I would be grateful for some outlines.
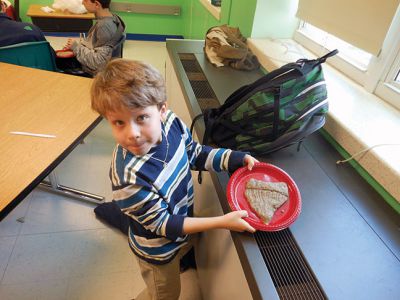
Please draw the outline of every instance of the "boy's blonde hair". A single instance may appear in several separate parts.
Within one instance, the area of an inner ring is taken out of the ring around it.
[[[164,80],[161,74],[153,67],[143,62],[123,59],[116,59],[109,62],[103,71],[98,73],[94,79],[91,88],[91,105],[93,110],[97,111],[100,115],[105,116],[108,111],[117,111],[123,109],[127,109],[142,108],[153,105],[157,105],[159,110],[166,101],[166,96]]]

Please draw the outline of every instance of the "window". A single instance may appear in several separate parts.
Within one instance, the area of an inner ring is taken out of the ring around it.
[[[319,44],[329,50],[338,49],[341,57],[361,70],[365,71],[372,57],[372,55],[358,48],[357,48],[346,42],[308,23],[302,22],[298,30],[315,41],[319,41]]]
[[[377,57],[360,49],[308,23],[301,21],[298,29],[295,34],[294,39],[317,55],[321,55],[330,50],[339,49],[339,54],[335,57],[329,60],[329,63],[365,88],[366,90],[375,94],[399,109],[400,109],[400,37],[396,33],[400,32],[400,14],[398,11],[391,26],[388,33],[381,51]]]

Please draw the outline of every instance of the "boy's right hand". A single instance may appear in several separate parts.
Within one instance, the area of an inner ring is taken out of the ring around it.
[[[246,231],[253,233],[256,231],[252,226],[243,219],[244,217],[248,217],[248,212],[244,210],[240,210],[242,211],[237,211],[231,212],[223,216],[222,215],[223,221],[223,227],[230,230],[235,231],[241,232]]]

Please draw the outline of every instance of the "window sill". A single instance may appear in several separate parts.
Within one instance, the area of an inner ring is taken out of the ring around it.
[[[380,144],[397,144],[374,148],[356,158],[357,162],[393,197],[400,203],[400,134],[400,111],[399,111],[376,96],[370,93],[327,64],[324,64],[324,71],[329,97],[330,108],[324,129],[351,155],[369,147]],[[263,67],[268,71],[278,68],[286,63],[295,61],[300,58],[306,57],[311,58],[316,57],[291,39],[269,39],[248,39],[248,46],[258,58]]]
[[[210,13],[212,15],[219,21],[220,20],[221,8],[216,6],[212,5],[210,0],[200,0],[201,3]]]

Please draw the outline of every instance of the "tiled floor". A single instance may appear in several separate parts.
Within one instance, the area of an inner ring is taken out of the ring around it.
[[[94,205],[51,193],[37,188],[15,209],[0,223],[0,300],[37,299],[105,299],[109,300],[132,299],[145,287],[136,260],[130,250],[125,236],[97,220],[93,212]],[[66,185],[105,196],[109,201],[112,197],[108,177],[108,170],[114,142],[107,124],[103,120],[92,132],[56,169],[60,183]],[[143,60],[152,64],[164,74],[166,54],[165,42],[154,42],[125,41],[124,50],[124,58]],[[181,275],[182,283],[181,299],[201,299],[195,270],[189,270]],[[50,37],[48,39],[55,49],[63,48],[66,38]]]

